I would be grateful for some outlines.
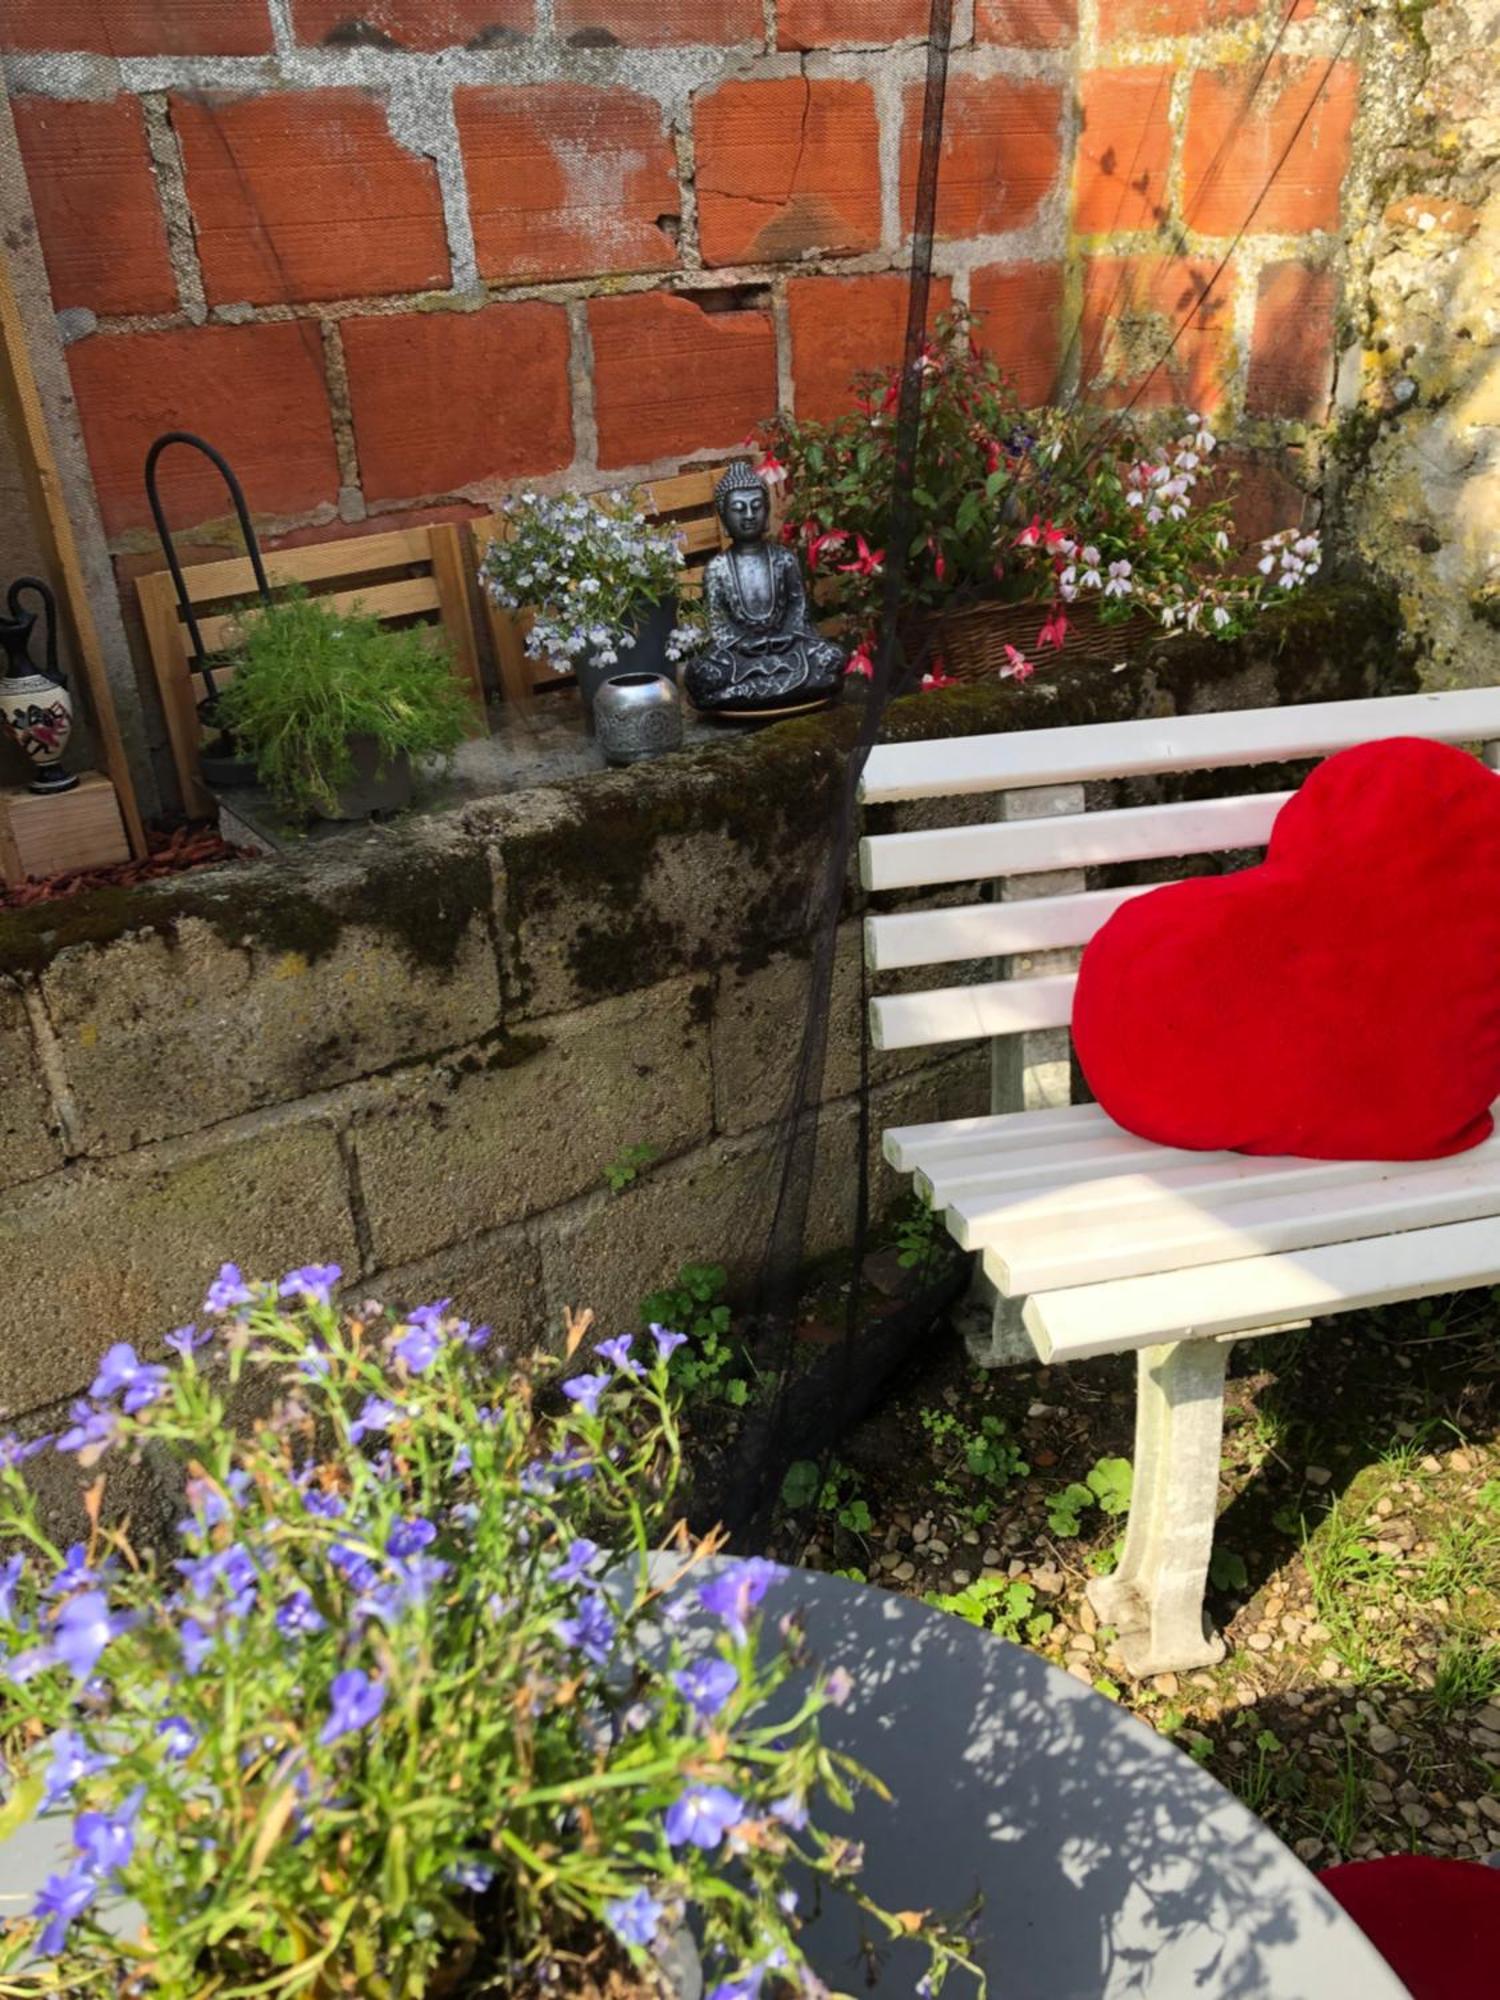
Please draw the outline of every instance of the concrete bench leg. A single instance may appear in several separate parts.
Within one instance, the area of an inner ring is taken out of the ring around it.
[[[1138,1399],[1133,1494],[1123,1555],[1116,1575],[1091,1583],[1087,1595],[1100,1620],[1118,1628],[1120,1653],[1127,1672],[1136,1677],[1218,1663],[1226,1648],[1207,1623],[1204,1600],[1216,1521],[1222,1449],[1224,1380],[1231,1342],[1203,1338],[1142,1349],[1138,1357]]]
[[[951,1316],[963,1336],[968,1357],[974,1366],[986,1369],[1011,1368],[1033,1364],[1038,1360],[1034,1343],[1023,1322],[1024,1298],[1005,1298],[983,1272],[982,1258],[976,1258],[975,1274],[968,1294]]]

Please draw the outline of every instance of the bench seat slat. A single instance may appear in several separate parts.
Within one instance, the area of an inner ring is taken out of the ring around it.
[[[888,1128],[883,1136],[885,1158],[899,1172],[912,1171],[919,1153],[939,1155],[948,1148],[981,1143],[988,1156],[1064,1143],[1087,1131],[1113,1129],[1113,1123],[1097,1104],[1059,1106],[1027,1113],[1001,1113],[912,1126]]]
[[[1299,1319],[1308,1319],[1500,1282],[1500,1220],[1485,1218],[1277,1255],[1243,1258],[1210,1266],[1032,1294],[1025,1307],[1025,1322],[1044,1360],[1082,1359],[1186,1338],[1231,1335]]]
[[[1277,814],[1293,793],[1277,793],[1021,821],[1002,822],[871,836],[861,841],[861,877],[867,890],[886,891],[1168,857],[1264,847]]]
[[[1253,1180],[1226,1194],[1189,1196],[1159,1189],[1135,1207],[1120,1205],[1081,1226],[1078,1218],[1045,1226],[1001,1228],[985,1252],[986,1270],[1011,1295],[1217,1264],[1249,1256],[1289,1253],[1400,1231],[1474,1220],[1500,1213],[1500,1149],[1491,1148],[1463,1160],[1365,1168],[1309,1186],[1307,1176],[1287,1176],[1273,1192]]]
[[[869,967],[877,975],[908,968],[1083,946],[1121,906],[1160,884],[1131,887],[1005,903],[992,903],[878,916],[867,919],[866,938]]]
[[[1459,744],[1500,738],[1500,689],[1485,688],[1372,699],[1070,727],[876,746],[868,758],[860,794],[867,804],[964,795],[1195,769],[1237,767],[1322,756],[1378,738],[1412,734]]]

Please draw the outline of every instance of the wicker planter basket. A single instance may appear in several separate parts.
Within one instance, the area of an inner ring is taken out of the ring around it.
[[[1006,647],[1011,646],[1037,664],[1052,656],[1048,650],[1038,651],[1038,634],[1049,614],[1049,607],[1037,602],[979,602],[954,610],[931,613],[919,622],[912,636],[926,670],[940,657],[948,675],[963,681],[994,680],[1009,663]],[[1138,611],[1124,621],[1102,624],[1096,604],[1068,607],[1065,655],[1070,661],[1086,659],[1112,665],[1125,660],[1158,629],[1150,615]]]

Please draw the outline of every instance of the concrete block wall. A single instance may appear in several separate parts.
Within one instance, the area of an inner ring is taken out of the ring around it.
[[[822,414],[844,406],[849,371],[899,352],[924,63],[925,0],[342,0],[7,0],[0,46],[104,520],[119,554],[150,545],[140,466],[150,437],[171,424],[201,431],[229,452],[268,531],[307,536],[428,509],[474,509],[519,481],[588,486],[653,474],[733,446],[778,406]],[[1179,321],[1183,330],[1142,399],[1197,404],[1264,454],[1260,518],[1279,526],[1295,508],[1276,454],[1325,415],[1332,376],[1343,192],[1354,152],[1357,52],[1338,0],[1058,0],[959,0],[939,215],[939,295],[983,310],[987,340],[1035,401],[1077,389],[1106,406],[1134,398]],[[186,527],[226,512],[207,468],[166,461],[173,522]]]

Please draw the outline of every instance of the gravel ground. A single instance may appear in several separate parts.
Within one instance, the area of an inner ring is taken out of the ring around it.
[[[850,1437],[829,1473],[801,1559],[920,1597],[947,1597],[950,1609],[1029,1645],[1174,1738],[1258,1812],[1309,1864],[1405,1851],[1478,1858],[1500,1852],[1500,1298],[1474,1293],[1454,1301],[1324,1323],[1320,1329],[1241,1345],[1233,1359],[1212,1611],[1230,1646],[1216,1669],[1127,1683],[1083,1591],[1092,1575],[1110,1566],[1121,1534],[1134,1403],[1132,1368],[1123,1361],[986,1374],[971,1368],[955,1340]]]

